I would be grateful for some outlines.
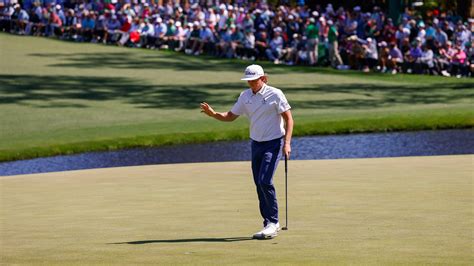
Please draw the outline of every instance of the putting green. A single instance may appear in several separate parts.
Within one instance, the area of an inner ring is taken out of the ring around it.
[[[4,177],[0,177],[1,264],[73,264],[199,264],[379,264],[470,264],[473,260],[473,155],[454,156],[306,161],[289,161],[289,231],[284,231],[275,239],[266,241],[250,240],[249,236],[260,227],[256,196],[248,162],[213,163],[143,166]],[[276,183],[283,215],[284,205],[284,176],[282,163],[276,176]]]

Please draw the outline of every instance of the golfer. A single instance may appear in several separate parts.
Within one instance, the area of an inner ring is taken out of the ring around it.
[[[209,116],[221,121],[233,121],[241,115],[247,116],[250,121],[250,130],[252,161],[252,170],[258,196],[260,212],[263,219],[263,229],[252,236],[255,238],[271,238],[275,237],[280,229],[277,199],[275,189],[273,183],[273,177],[282,153],[289,159],[291,148],[291,140],[293,128],[293,120],[288,102],[282,91],[273,87],[267,85],[267,77],[264,72],[262,67],[258,65],[250,65],[245,70],[244,76],[241,80],[247,81],[250,88],[242,92],[231,110],[227,112],[217,112],[206,102],[200,103],[201,111]]]

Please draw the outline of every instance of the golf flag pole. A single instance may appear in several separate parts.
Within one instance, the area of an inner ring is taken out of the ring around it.
[[[285,156],[285,202],[286,212],[285,216],[286,220],[285,227],[282,228],[282,230],[288,230],[288,183],[287,179],[288,167],[288,159],[286,155]]]

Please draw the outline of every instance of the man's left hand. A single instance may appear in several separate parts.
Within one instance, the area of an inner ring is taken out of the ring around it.
[[[285,144],[282,151],[283,153],[286,157],[288,160],[290,157],[291,149],[291,145],[289,144]]]

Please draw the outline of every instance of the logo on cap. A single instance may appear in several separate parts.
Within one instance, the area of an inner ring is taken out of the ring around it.
[[[261,66],[257,65],[250,65],[245,69],[244,76],[245,77],[240,80],[253,80],[258,78],[262,76],[264,76],[263,68]]]

